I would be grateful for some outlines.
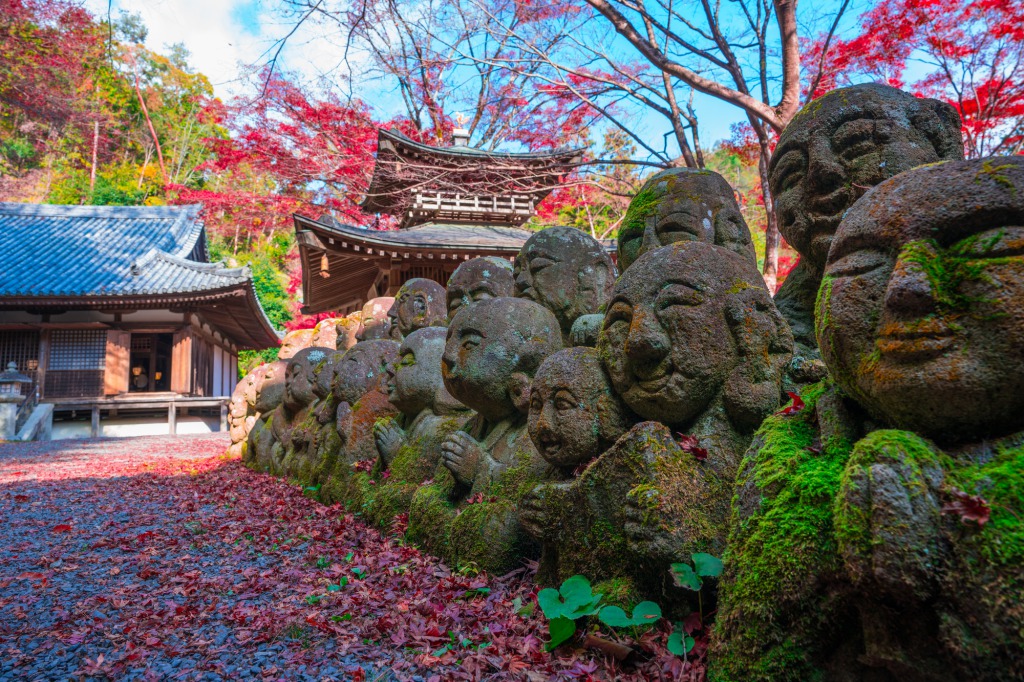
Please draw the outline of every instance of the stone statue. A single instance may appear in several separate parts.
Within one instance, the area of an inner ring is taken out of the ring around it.
[[[314,329],[300,329],[289,332],[285,335],[278,353],[278,360],[288,360],[301,350],[308,347],[312,344]]]
[[[477,301],[501,297],[511,297],[515,295],[515,286],[511,262],[497,257],[481,257],[468,260],[458,266],[446,284],[448,320],[452,319],[457,311],[463,306]]]
[[[255,415],[249,415],[249,406],[245,394],[245,377],[236,386],[231,396],[228,409],[229,434],[231,441],[226,453],[231,456],[242,456],[249,432],[255,422]]]
[[[642,254],[619,278],[607,310],[598,349],[612,385],[625,404],[641,417],[652,421],[636,425],[581,476],[580,484],[597,504],[579,508],[569,532],[575,547],[583,547],[596,531],[607,538],[601,554],[581,552],[558,560],[594,578],[633,577],[638,587],[656,588],[664,584],[670,562],[686,561],[694,550],[721,555],[734,479],[741,456],[761,421],[779,407],[782,376],[792,354],[792,335],[771,300],[757,267],[744,257],[706,242],[680,242]]]
[[[387,365],[397,359],[400,346],[397,342],[385,339],[357,342],[334,366],[331,392],[337,404],[333,437],[322,439],[317,458],[317,469],[312,478],[322,484],[321,497],[332,502],[342,502],[349,508],[358,508],[362,503],[362,481],[353,466],[359,465],[369,469],[378,456],[372,430],[376,420],[396,415],[396,410],[388,400],[385,383]]]
[[[775,213],[782,236],[800,253],[800,259],[774,297],[777,306],[791,326],[798,345],[796,364],[815,361],[814,305],[832,238],[842,217],[860,196],[883,180],[916,166],[943,160],[963,159],[960,118],[951,105],[937,100],[920,98],[884,84],[863,84],[834,90],[805,105],[782,133],[769,165],[769,183],[775,204]],[[819,379],[821,373],[808,366],[809,376],[800,377],[802,367],[794,366],[799,379]]]
[[[615,267],[602,245],[589,235],[577,229],[568,227],[551,227],[536,233],[526,241],[515,260],[514,269],[516,297],[537,302],[552,311],[558,319],[564,343],[569,343],[573,323],[583,315],[598,313],[609,297],[616,275]]]
[[[623,273],[645,252],[677,242],[686,241],[697,241],[715,244],[740,255],[751,263],[757,264],[750,232],[737,203],[734,190],[722,176],[712,171],[686,168],[674,168],[657,173],[648,180],[631,201],[618,235],[618,264]]]
[[[400,411],[400,415],[375,422],[373,429],[379,460],[376,472],[388,470],[388,478],[380,477],[369,501],[364,506],[364,517],[386,529],[397,514],[407,512],[413,495],[420,484],[432,477],[440,459],[442,441],[461,427],[469,416],[468,409],[450,395],[444,385],[441,370],[441,360],[445,345],[446,328],[430,327],[414,331],[404,339],[397,359],[387,366],[387,386],[389,402]]]
[[[333,380],[337,365],[341,362],[346,352],[322,347],[323,353],[321,359],[312,364],[310,371],[311,386],[314,399],[310,402],[302,420],[293,424],[290,447],[285,455],[282,467],[285,474],[299,480],[311,480],[318,466],[324,438],[329,438],[335,427],[335,420],[338,401],[332,393]]]
[[[594,559],[593,552],[584,551],[583,563],[576,559],[580,548],[575,546],[581,511],[588,507],[624,506],[623,501],[604,497],[601,490],[596,496],[590,494],[599,488],[588,485],[594,479],[590,468],[601,469],[605,467],[591,463],[611,448],[637,419],[614,392],[603,368],[599,354],[594,349],[576,347],[557,352],[546,359],[537,372],[532,384],[528,427],[530,436],[538,452],[554,468],[559,480],[537,486],[520,506],[520,520],[525,529],[543,543],[538,578],[541,583],[556,584],[578,572],[577,567]],[[560,562],[559,556],[574,555]],[[593,548],[603,543],[589,543]],[[614,561],[621,557],[607,557]]]
[[[347,317],[333,317],[319,321],[314,329],[311,346],[322,347],[344,351],[356,344],[356,335],[359,330],[359,323]]]
[[[532,376],[545,357],[561,348],[561,330],[553,313],[538,304],[523,299],[501,298],[481,301],[462,308],[451,322],[442,361],[444,383],[451,395],[478,413],[460,430],[441,443],[442,461],[432,485],[423,486],[414,496],[409,519],[409,535],[454,564],[474,562],[480,569],[499,572],[509,570],[536,550],[528,536],[520,529],[515,509],[523,494],[547,476],[549,465],[536,453],[526,428]]]
[[[720,680],[800,680],[827,677],[840,670],[845,680],[1000,680],[1024,678],[1024,601],[1021,596],[1024,537],[1024,287],[1024,157],[992,158],[922,166],[880,183],[849,209],[832,239],[816,311],[817,339],[832,378],[807,389],[802,412],[767,419],[741,467],[714,654]]]
[[[270,471],[273,463],[272,455],[275,442],[272,428],[274,416],[284,397],[288,361],[278,360],[260,366],[261,380],[255,380],[249,384],[253,389],[253,407],[256,419],[247,437],[247,446],[244,451],[243,460],[246,464],[259,471]],[[247,389],[247,399],[250,394]]]
[[[283,468],[285,456],[297,445],[292,441],[297,428],[303,424],[311,404],[316,400],[314,367],[325,359],[330,349],[309,347],[300,350],[288,361],[286,370],[284,394],[280,405],[275,409],[271,424],[274,442],[270,472],[277,474],[286,473]],[[305,430],[299,430],[300,441],[306,440]]]
[[[392,339],[400,342],[405,337],[417,329],[434,326],[444,326],[446,322],[446,292],[444,287],[432,280],[424,278],[412,278],[401,286],[387,314],[390,322],[390,334]]]
[[[388,314],[394,302],[394,297],[377,297],[369,300],[363,307],[360,318],[360,328],[356,335],[357,341],[362,341],[382,339],[388,339],[390,335],[390,318]]]

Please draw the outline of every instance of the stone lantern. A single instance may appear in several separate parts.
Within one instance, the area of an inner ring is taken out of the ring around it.
[[[7,369],[0,373],[0,440],[11,440],[15,436],[17,416],[17,408],[24,401],[25,397],[22,393],[22,386],[32,384],[32,378],[18,372],[16,362],[12,361],[7,364]]]

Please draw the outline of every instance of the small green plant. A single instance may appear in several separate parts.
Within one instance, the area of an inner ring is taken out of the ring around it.
[[[325,556],[319,556],[316,562],[316,567],[319,569],[325,569],[330,565],[330,561],[329,557]]]
[[[636,627],[655,624],[662,616],[660,605],[650,601],[645,601],[636,605],[631,616],[627,616],[625,611],[620,607],[612,605],[604,606],[598,614],[599,621],[613,628]]]
[[[351,621],[353,617],[351,613],[346,613],[341,615],[332,615],[329,619],[334,622]]]
[[[576,631],[576,620],[596,613],[600,610],[603,594],[593,594],[590,583],[583,575],[575,575],[564,581],[559,589],[549,588],[540,591],[537,596],[537,601],[543,613],[549,620],[548,626],[550,640],[545,646],[546,650],[551,651],[574,635]]]
[[[693,567],[685,563],[673,563],[670,568],[670,575],[678,586],[697,592],[698,596],[698,610],[697,615],[700,626],[692,627],[687,631],[683,624],[678,622],[673,624],[673,631],[668,638],[667,645],[668,650],[675,655],[685,657],[693,648],[695,641],[690,632],[703,626],[704,619],[702,593],[705,578],[716,578],[720,576],[723,570],[723,561],[709,554],[703,553],[693,553],[692,557]]]
[[[305,602],[309,605],[316,605],[321,601],[322,597],[317,595],[309,595],[305,598]]]
[[[335,592],[339,591],[343,588],[348,585],[348,579],[344,576],[340,576],[338,584],[329,584],[326,589],[330,592]]]
[[[362,580],[365,576],[365,569],[358,567],[354,567],[350,570],[356,578]]]

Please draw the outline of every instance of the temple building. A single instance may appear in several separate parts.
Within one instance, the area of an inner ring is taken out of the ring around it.
[[[65,413],[92,415],[91,435],[107,435],[99,423],[102,417],[132,412],[163,413],[173,434],[178,410],[210,411],[216,416],[236,384],[238,350],[276,346],[280,339],[258,302],[249,270],[208,262],[206,231],[199,217],[200,206],[168,207],[99,207],[0,203],[0,252],[4,256],[0,274],[0,363],[15,362],[18,370],[33,379],[29,401],[52,404],[58,420]]]
[[[460,262],[482,255],[513,259],[532,232],[521,227],[534,215],[537,205],[558,186],[582,156],[579,149],[561,149],[548,152],[518,153],[490,152],[469,147],[467,131],[456,129],[453,147],[438,147],[419,143],[395,131],[378,131],[378,149],[373,178],[361,208],[370,213],[395,216],[399,230],[375,230],[341,224],[329,216],[314,219],[296,214],[294,221],[302,267],[303,312],[308,314],[333,311],[343,314],[357,310],[371,297],[393,295],[406,280],[421,276],[444,284]]]

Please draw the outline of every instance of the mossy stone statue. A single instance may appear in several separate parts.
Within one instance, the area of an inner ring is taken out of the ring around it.
[[[552,311],[559,323],[564,343],[569,345],[573,324],[580,316],[597,313],[609,298],[616,276],[616,269],[609,255],[598,241],[586,233],[571,227],[550,227],[534,234],[524,244],[514,262],[515,296],[536,302]]]
[[[415,330],[427,327],[445,325],[447,313],[445,288],[433,280],[422,278],[412,278],[402,285],[396,295],[394,301],[387,314],[390,322],[390,330],[391,338],[399,342]]]
[[[751,263],[757,264],[750,232],[737,203],[734,190],[722,176],[710,170],[683,168],[676,168],[660,172],[648,179],[631,201],[619,232],[617,242],[619,267],[625,272],[643,253],[677,242],[697,241],[715,244],[740,255]]]
[[[446,288],[446,295],[448,319],[451,320],[461,307],[477,301],[503,297],[511,297],[516,294],[511,261],[496,257],[480,257],[468,260],[458,266],[449,279]]]
[[[714,680],[1004,680],[1024,677],[1024,369],[1024,158],[1007,157],[929,165],[905,172],[870,189],[846,214],[831,243],[816,313],[818,342],[833,379],[809,390],[801,413],[767,419],[744,462],[738,483],[713,661]]]
[[[441,443],[452,433],[460,428],[470,416],[468,409],[452,397],[444,386],[441,370],[441,359],[445,348],[446,328],[429,327],[414,331],[403,340],[397,359],[388,365],[386,386],[389,402],[401,412],[397,416],[378,419],[372,427],[379,458],[371,477],[377,482],[368,492],[363,511],[365,517],[380,527],[387,529],[396,515],[408,512],[412,496],[420,485],[433,476],[441,458]]]
[[[461,430],[452,434],[441,444],[442,458],[432,484],[421,487],[414,496],[409,517],[409,537],[455,565],[471,563],[481,569],[499,573],[512,569],[539,550],[518,522],[517,505],[534,486],[549,474],[549,466],[535,450],[526,428],[532,378],[544,358],[561,348],[561,330],[553,312],[531,301],[512,297],[480,301],[460,309],[449,326],[442,364],[444,383],[451,395],[477,413]]]

